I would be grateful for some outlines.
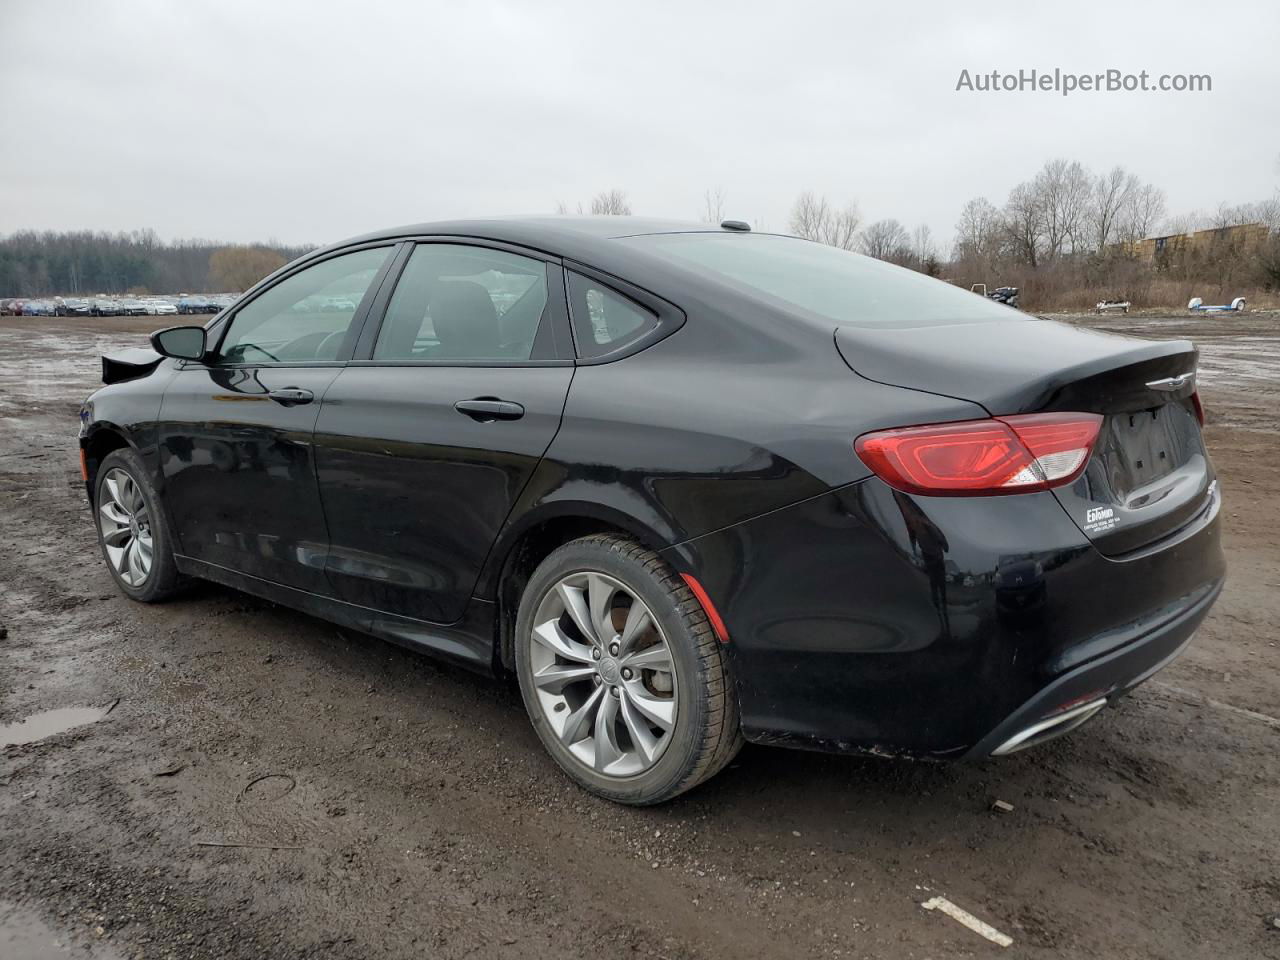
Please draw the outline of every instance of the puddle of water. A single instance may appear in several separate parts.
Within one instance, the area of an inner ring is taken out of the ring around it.
[[[32,715],[18,722],[0,726],[0,747],[33,743],[62,732],[100,720],[106,714],[106,710],[99,708],[60,708]]]
[[[0,955],[11,960],[65,960],[70,954],[70,938],[60,934],[41,919],[34,911],[0,900]],[[118,960],[120,954],[108,945],[99,944],[87,954],[77,952],[77,956],[92,956],[96,960]]]

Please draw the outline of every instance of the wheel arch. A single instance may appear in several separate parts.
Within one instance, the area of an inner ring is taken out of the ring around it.
[[[83,476],[90,501],[92,504],[98,468],[103,460],[114,451],[127,448],[137,451],[136,446],[130,439],[126,430],[112,423],[100,422],[92,425],[86,434],[80,437],[80,446],[82,453],[84,469]]]
[[[478,596],[495,601],[495,671],[512,670],[516,616],[525,584],[541,562],[556,549],[576,539],[596,534],[613,534],[633,540],[655,551],[661,551],[668,542],[651,527],[634,517],[611,507],[585,502],[562,501],[530,514],[515,528],[507,532],[494,547],[475,591]]]

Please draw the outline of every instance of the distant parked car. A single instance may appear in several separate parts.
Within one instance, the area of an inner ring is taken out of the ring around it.
[[[195,296],[189,296],[180,299],[177,305],[177,309],[180,314],[200,314],[212,312],[217,312],[210,310],[210,302],[207,297]]]
[[[88,316],[91,312],[91,306],[87,301],[77,298],[64,299],[55,312],[61,316]]]
[[[331,296],[325,298],[321,305],[321,312],[354,312],[355,308],[355,304],[348,298]]]
[[[168,301],[156,299],[144,301],[148,315],[176,315],[178,312],[177,307],[172,303]]]
[[[120,309],[115,301],[107,298],[99,298],[92,301],[91,308],[92,315],[101,317],[119,315]]]
[[[144,316],[148,314],[147,306],[141,300],[134,298],[125,298],[119,302],[119,310],[122,315],[133,316]]]
[[[0,301],[0,315],[9,316],[22,316],[23,300],[14,298],[9,300]]]
[[[52,301],[36,300],[26,302],[23,308],[22,316],[52,316],[56,315],[55,306]]]

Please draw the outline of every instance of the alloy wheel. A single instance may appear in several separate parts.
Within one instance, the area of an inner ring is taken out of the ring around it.
[[[561,578],[543,597],[534,616],[529,647],[530,678],[545,720],[568,752],[589,769],[608,777],[628,777],[642,773],[657,763],[671,739],[677,717],[679,694],[675,667],[666,636],[645,603],[623,582],[599,572],[583,571]]]
[[[100,488],[99,525],[108,560],[122,581],[132,587],[140,587],[149,575],[153,564],[154,550],[148,506],[136,481],[124,470],[112,469],[105,476]]]

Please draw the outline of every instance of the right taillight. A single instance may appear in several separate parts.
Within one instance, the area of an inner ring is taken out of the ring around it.
[[[1205,413],[1202,400],[1197,390],[1191,395],[1191,399],[1195,415],[1199,424],[1203,427],[1205,424]]]
[[[927,495],[977,496],[1032,492],[1071,483],[1083,472],[1103,421],[1101,415],[1085,413],[1045,413],[884,430],[863,435],[855,441],[855,451],[874,473],[892,486],[904,492]]]

